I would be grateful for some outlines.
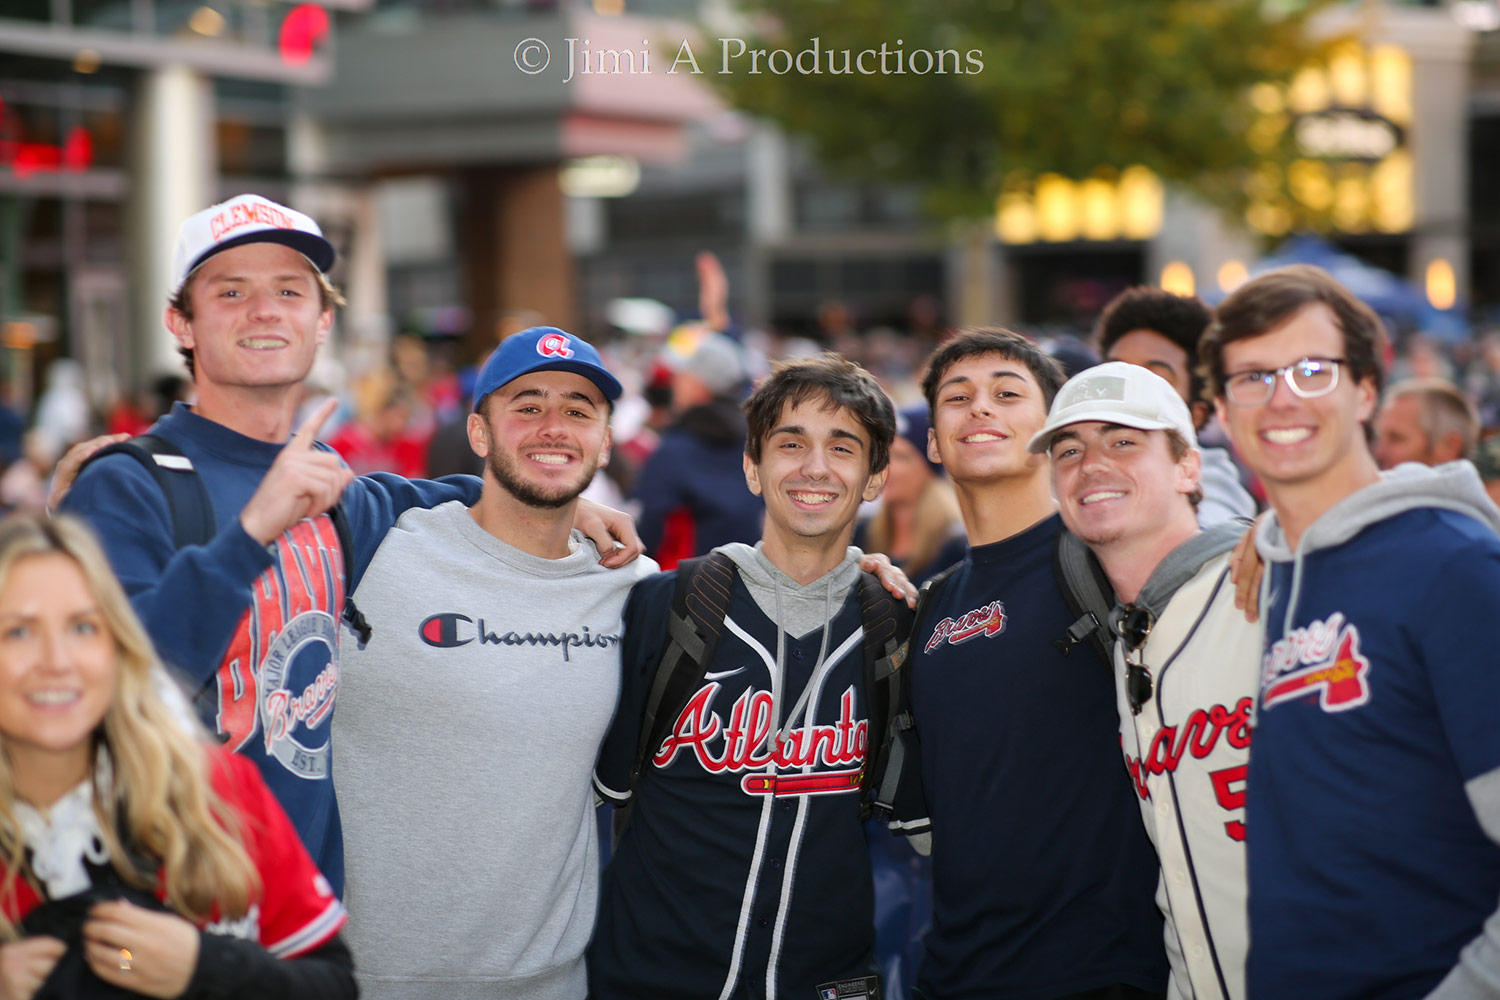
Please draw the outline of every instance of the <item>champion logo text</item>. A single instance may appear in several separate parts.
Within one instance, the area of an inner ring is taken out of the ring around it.
[[[453,648],[477,641],[482,645],[519,646],[555,646],[561,649],[564,662],[570,662],[570,650],[578,648],[611,648],[619,645],[620,634],[594,633],[585,625],[580,632],[569,631],[556,633],[507,631],[503,633],[487,630],[483,617],[476,619],[457,613],[438,613],[427,617],[418,626],[419,637],[427,645],[439,648]]]
[[[957,645],[979,636],[991,637],[1004,631],[1007,619],[1002,601],[997,600],[956,618],[945,618],[937,624],[925,646],[925,652],[930,653],[946,642]]]

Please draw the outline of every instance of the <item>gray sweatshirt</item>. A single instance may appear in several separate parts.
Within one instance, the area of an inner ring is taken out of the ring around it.
[[[658,568],[645,557],[618,571],[602,568],[594,545],[575,531],[571,555],[551,561],[519,551],[484,531],[459,502],[403,514],[384,541],[353,596],[374,630],[365,650],[346,640],[334,730],[335,781],[343,816],[347,863],[348,936],[363,997],[444,1000],[581,1000],[587,992],[583,955],[596,914],[598,845],[590,780],[594,761],[618,700],[621,617],[630,586]]]

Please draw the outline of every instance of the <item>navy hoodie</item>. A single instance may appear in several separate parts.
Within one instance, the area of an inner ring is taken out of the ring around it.
[[[1405,464],[1335,505],[1312,523],[1292,551],[1274,515],[1260,528],[1256,545],[1269,567],[1263,584],[1268,636],[1247,790],[1250,944],[1247,973],[1250,1000],[1494,997],[1500,976],[1500,746],[1500,679],[1492,630],[1500,617],[1500,512],[1489,500],[1472,465],[1461,461],[1434,469]]]

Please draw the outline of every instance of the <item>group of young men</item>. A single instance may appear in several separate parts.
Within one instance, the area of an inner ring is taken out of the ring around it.
[[[467,432],[484,476],[415,484],[390,475],[356,478],[312,441],[326,409],[292,434],[300,386],[333,319],[332,250],[310,218],[245,195],[186,222],[168,327],[190,356],[198,397],[153,428],[169,454],[102,456],[82,471],[64,506],[93,522],[166,661],[183,672],[211,729],[259,765],[350,910],[349,938],[367,997],[879,998],[862,812],[872,797],[893,805],[891,826],[931,846],[935,905],[915,998],[1500,997],[1500,732],[1489,715],[1500,685],[1476,636],[1500,611],[1500,517],[1467,465],[1379,473],[1364,433],[1380,391],[1379,321],[1322,272],[1292,268],[1253,280],[1219,307],[1199,342],[1142,325],[1106,344],[1121,357],[1072,378],[1026,338],[995,329],[962,333],[932,354],[922,386],[932,415],[928,451],[954,482],[970,553],[925,593],[915,620],[866,575],[849,543],[860,503],[879,497],[897,420],[883,389],[858,366],[832,355],[781,365],[747,400],[746,488],[765,500],[763,536],[666,575],[635,555],[578,496],[609,449],[609,415],[621,388],[590,345],[559,329],[537,327],[506,340],[481,370]],[[1255,539],[1266,566],[1262,627],[1235,609],[1228,550],[1242,526],[1200,528],[1204,462],[1195,437],[1210,404],[1272,503]],[[194,475],[206,488],[215,524],[201,541],[185,544],[165,474]],[[600,881],[593,792],[621,808],[618,845]],[[1109,610],[1083,599],[1072,568],[1092,577]]]

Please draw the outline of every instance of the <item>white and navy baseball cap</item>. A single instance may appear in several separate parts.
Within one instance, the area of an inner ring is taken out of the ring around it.
[[[608,401],[613,402],[622,394],[621,384],[604,366],[597,350],[579,338],[555,327],[543,326],[527,329],[508,337],[489,357],[478,374],[473,393],[475,411],[486,396],[518,377],[535,371],[552,370],[568,371],[585,377],[596,385]]]
[[[302,254],[318,270],[325,273],[333,266],[336,256],[334,247],[322,234],[320,227],[311,217],[254,194],[243,194],[224,202],[210,207],[190,217],[181,224],[174,255],[172,296],[176,295],[191,274],[212,256],[227,249],[251,243],[268,242],[284,245]]]
[[[1191,414],[1178,392],[1164,379],[1144,367],[1124,362],[1108,362],[1080,372],[1063,385],[1055,398],[1043,429],[1031,438],[1027,448],[1034,454],[1048,451],[1056,432],[1074,423],[1098,421],[1143,430],[1171,430],[1177,432],[1191,448],[1197,445]]]

